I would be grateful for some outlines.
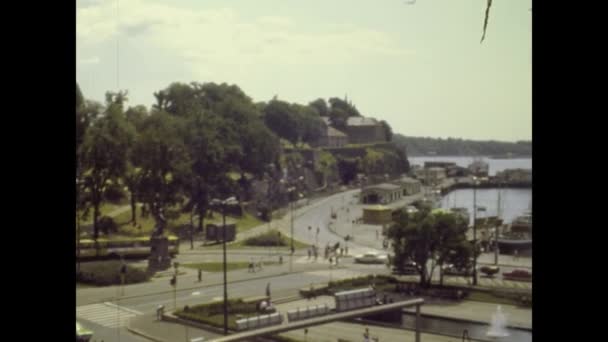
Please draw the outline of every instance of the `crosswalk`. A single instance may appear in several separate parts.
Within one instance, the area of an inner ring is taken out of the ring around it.
[[[99,303],[80,306],[76,307],[76,314],[77,318],[85,319],[103,326],[111,328],[125,327],[130,319],[139,315],[144,315],[141,312],[116,305],[108,302],[103,303]]]

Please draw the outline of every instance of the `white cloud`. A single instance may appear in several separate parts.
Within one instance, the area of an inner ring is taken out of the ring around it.
[[[160,49],[173,55],[176,63],[185,63],[195,72],[207,72],[210,67],[238,65],[242,67],[266,64],[298,65],[304,63],[308,65],[342,65],[351,61],[357,61],[372,58],[386,58],[407,56],[410,52],[398,47],[394,38],[383,32],[361,28],[316,30],[317,33],[303,32],[290,18],[275,16],[263,16],[247,22],[231,9],[225,8],[200,10],[171,7],[170,2],[166,4],[151,3],[140,0],[122,0],[120,4],[120,30],[119,32],[116,6],[115,2],[104,2],[97,6],[78,7],[77,16],[77,44],[85,47],[93,47],[112,39],[120,32],[122,38],[137,34],[137,41],[146,46]]]

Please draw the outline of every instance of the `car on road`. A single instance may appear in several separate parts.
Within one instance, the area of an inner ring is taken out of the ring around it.
[[[459,268],[452,264],[448,264],[443,266],[443,273],[444,275],[457,276],[472,276],[473,272],[473,268]]]
[[[388,261],[388,257],[387,255],[383,255],[375,252],[368,252],[364,254],[356,256],[355,258],[355,262],[357,263],[374,264],[386,264]]]
[[[78,322],[76,322],[76,341],[79,342],[87,342],[91,339],[93,335],[93,331],[87,329]]]
[[[401,267],[393,267],[392,272],[392,274],[399,275],[405,275],[418,274],[418,267],[416,262],[412,261],[408,261]]]

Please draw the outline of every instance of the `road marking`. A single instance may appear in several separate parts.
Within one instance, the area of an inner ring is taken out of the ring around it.
[[[99,303],[80,306],[76,307],[76,316],[79,318],[85,319],[103,326],[112,328],[125,327],[130,319],[139,315],[144,315],[141,312],[116,305],[112,303],[106,302],[104,303]]]

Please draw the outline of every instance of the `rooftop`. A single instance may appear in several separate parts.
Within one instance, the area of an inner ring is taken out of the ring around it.
[[[347,135],[340,131],[330,126],[328,126],[327,134],[328,136],[339,137],[347,137]]]
[[[401,188],[400,186],[394,184],[386,183],[380,183],[382,184],[373,185],[365,187],[363,190],[375,189],[384,190],[397,190]]]
[[[363,116],[359,116],[355,117],[349,117],[347,121],[347,125],[350,126],[373,126],[378,125],[378,123],[375,119],[371,118],[361,117]]]
[[[420,183],[420,181],[412,178],[410,177],[403,177],[399,179],[394,182],[405,183]]]

